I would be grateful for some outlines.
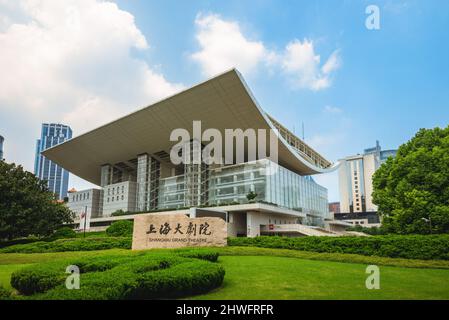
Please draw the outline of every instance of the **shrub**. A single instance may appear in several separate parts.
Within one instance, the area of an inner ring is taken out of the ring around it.
[[[99,238],[93,237],[91,238],[60,239],[52,242],[46,242],[42,241],[26,244],[15,245],[0,249],[0,253],[39,253],[52,252],[75,251],[80,251],[103,250],[115,248],[127,249],[131,249],[132,240],[128,237],[118,237],[110,238],[112,237]]]
[[[428,260],[432,259],[441,260],[449,260],[449,235],[387,235],[383,236],[361,237],[309,237],[291,238],[274,236],[270,237],[242,238],[228,238],[228,245],[233,246],[251,246],[271,248],[278,248],[317,252],[346,253],[373,256],[379,256],[395,258],[417,259]]]
[[[175,250],[175,251],[178,255],[183,257],[194,258],[215,262],[218,260],[219,255],[220,254],[216,251],[205,249],[193,248],[190,248],[186,249],[179,249]]]
[[[15,245],[20,244],[25,244],[35,242],[40,240],[38,239],[30,237],[26,238],[22,238],[11,240],[4,241],[0,241],[0,248],[4,248],[6,247]]]
[[[10,299],[11,295],[11,292],[6,289],[2,286],[0,284],[0,300],[6,300]]]
[[[106,235],[111,236],[120,237],[120,236],[124,237],[128,236],[132,236],[133,232],[133,221],[123,220],[119,221],[117,221],[112,223],[106,230]]]
[[[218,256],[218,254],[205,250],[202,256],[200,250],[194,252],[197,257],[201,256],[207,259],[187,258],[188,250],[175,252],[175,254],[163,253],[142,252],[116,256],[105,256],[58,261],[26,267],[13,273],[11,277],[11,285],[29,299],[161,299],[182,297],[195,294],[204,293],[220,286],[223,280],[225,272],[220,265],[207,261],[213,256]],[[77,265],[80,269],[80,277],[81,285],[79,290],[67,290],[65,286],[65,280],[68,275],[64,269],[69,265]]]
[[[51,237],[51,239],[61,239],[70,238],[74,238],[76,237],[76,233],[72,228],[68,227],[62,227],[55,231]]]
[[[113,216],[119,216],[132,214],[130,212],[126,211],[126,212],[121,209],[115,211],[110,215]]]
[[[357,226],[354,226],[347,228],[347,231],[351,231],[362,232],[371,235],[386,235],[388,231],[381,227],[364,227],[360,225],[355,225]]]

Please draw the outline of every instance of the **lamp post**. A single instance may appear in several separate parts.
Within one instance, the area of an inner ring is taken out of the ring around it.
[[[423,220],[428,223],[429,223],[429,230],[431,235],[432,233],[432,224],[430,216],[429,217],[428,219],[423,217],[422,220]]]

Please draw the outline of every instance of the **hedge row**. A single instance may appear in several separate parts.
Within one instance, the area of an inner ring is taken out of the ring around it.
[[[106,230],[106,234],[109,236],[118,237],[131,237],[133,234],[133,225],[134,225],[133,221],[126,220],[122,220],[120,221],[116,221],[111,224]]]
[[[449,260],[449,235],[387,235],[383,236],[359,237],[301,237],[297,238],[279,237],[275,236],[269,237],[264,236],[253,238],[228,238],[228,245],[235,246],[252,246],[270,248],[278,248],[317,252],[345,253],[396,258],[417,259],[428,260],[432,259],[439,260]]]
[[[30,266],[13,273],[11,277],[11,285],[21,294],[20,299],[57,299],[95,300],[124,299],[162,299],[183,297],[207,292],[220,286],[224,278],[225,271],[220,265],[209,261],[217,258],[218,254],[209,250],[197,251],[184,250],[177,253],[155,253],[147,252],[131,253],[125,256],[107,256],[79,259],[66,260]],[[68,265],[75,265],[79,267],[80,273],[80,289],[66,289],[65,282],[69,274],[65,273]]]
[[[128,237],[113,237],[96,238],[95,237],[83,239],[79,238],[71,239],[61,239],[50,242],[41,241],[32,243],[15,245],[0,249],[0,253],[40,253],[51,252],[74,251],[81,251],[102,250],[115,248],[130,249],[131,247],[132,239]]]

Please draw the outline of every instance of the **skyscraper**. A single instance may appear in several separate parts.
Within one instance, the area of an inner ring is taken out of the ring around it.
[[[3,136],[0,135],[0,160],[3,160],[3,144],[4,140]]]
[[[395,157],[397,150],[382,150],[377,140],[376,147],[365,149],[363,154],[356,155],[347,157],[341,160],[341,164],[339,170],[340,209],[342,213],[373,212],[377,211],[377,206],[372,201],[372,191],[373,193],[372,177],[375,171],[390,157]]]
[[[61,143],[72,138],[72,131],[70,127],[62,124],[47,124],[43,123],[41,131],[41,137],[37,140],[36,149],[34,173],[39,179],[47,181],[48,183],[49,190],[56,194],[57,199],[63,200],[67,195],[69,175],[69,172],[48,159],[41,154],[42,151]]]

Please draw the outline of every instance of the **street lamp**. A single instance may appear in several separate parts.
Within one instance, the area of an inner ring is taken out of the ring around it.
[[[424,218],[420,218],[423,220],[427,223],[429,223],[430,233],[431,235],[432,233],[432,224],[430,216],[429,217],[428,219],[423,217]]]

